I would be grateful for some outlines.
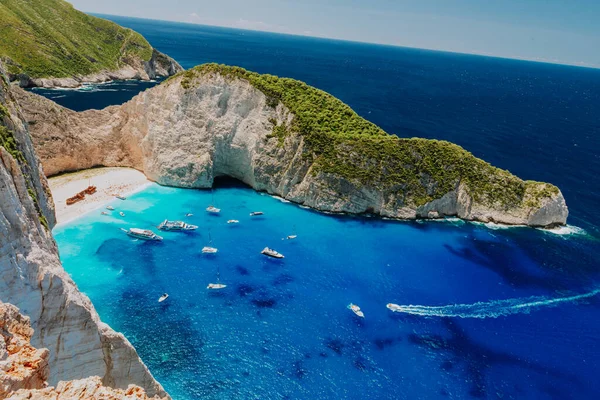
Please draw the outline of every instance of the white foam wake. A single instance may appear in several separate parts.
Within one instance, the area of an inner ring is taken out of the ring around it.
[[[540,296],[527,298],[501,300],[486,302],[480,302],[472,304],[459,304],[440,306],[406,305],[388,304],[387,307],[392,311],[422,316],[441,317],[478,318],[494,318],[522,313],[528,313],[539,308],[556,306],[563,303],[574,302],[588,298],[594,297],[600,293],[600,288],[596,290],[582,294],[564,297],[550,298]]]

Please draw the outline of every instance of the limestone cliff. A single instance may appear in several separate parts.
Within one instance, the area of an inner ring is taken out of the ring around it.
[[[34,331],[31,341],[36,348],[47,348],[50,352],[48,360],[50,369],[49,382],[53,385],[60,380],[72,380],[96,375],[101,377],[104,384],[124,388],[131,384],[136,384],[144,388],[150,395],[165,394],[161,386],[156,382],[131,345],[125,338],[100,321],[94,308],[87,297],[79,292],[75,284],[61,266],[56,245],[49,230],[55,223],[53,205],[46,181],[30,139],[29,133],[0,64],[0,301],[16,305],[31,321]]]
[[[74,381],[60,381],[56,387],[48,387],[49,367],[48,363],[49,349],[35,349],[30,342],[33,332],[29,318],[22,315],[15,306],[0,302],[0,398],[16,400],[21,399],[53,399],[57,400],[86,399],[110,400],[125,399],[150,399],[140,386],[129,385],[127,389],[116,389],[104,386],[100,378],[96,376]],[[158,400],[159,396],[151,397]]]
[[[368,213],[399,219],[432,218],[455,216],[468,220],[537,226],[565,225],[568,212],[561,190],[549,184],[522,180],[507,172],[493,167],[459,147],[448,142],[420,139],[401,139],[387,134],[355,114],[350,108],[331,96],[298,81],[255,74],[233,67],[206,65],[188,71],[140,94],[124,105],[76,113],[38,96],[20,90],[17,96],[30,124],[34,142],[47,175],[97,166],[128,166],[141,170],[151,179],[164,185],[194,188],[210,188],[215,177],[226,175],[239,179],[252,187],[319,210],[333,212]]]

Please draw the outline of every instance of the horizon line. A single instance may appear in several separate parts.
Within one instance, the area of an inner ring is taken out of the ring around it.
[[[110,14],[81,11],[85,13],[96,16],[111,16],[153,21],[165,22],[179,24],[228,29],[239,31],[256,32],[278,35],[299,37],[323,40],[337,41],[349,43],[364,44],[416,50],[420,50],[443,53],[461,55],[491,58],[505,60],[519,61],[579,68],[587,69],[600,70],[600,64],[573,63],[529,58],[501,56],[483,53],[473,53],[431,48],[426,48],[395,44],[363,41],[338,38],[336,37],[316,36],[299,33],[289,33],[255,29],[243,28],[220,25],[203,24],[193,22],[174,20],[167,20],[152,18],[130,16],[126,15]]]

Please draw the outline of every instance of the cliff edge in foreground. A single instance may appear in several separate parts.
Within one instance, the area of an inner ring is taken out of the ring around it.
[[[76,87],[85,82],[102,82],[117,79],[140,79],[144,80],[173,75],[183,69],[176,61],[154,49],[143,36],[133,30],[124,28],[110,21],[88,15],[77,10],[70,4],[62,0],[1,0],[0,5],[0,60],[3,60],[11,81],[16,80],[24,87]]]
[[[81,293],[61,265],[56,244],[50,232],[55,222],[53,202],[30,137],[29,132],[0,64],[0,301],[13,304],[18,307],[22,313],[30,318],[34,331],[31,337],[31,345],[39,349],[46,348],[50,351],[45,358],[50,369],[48,380],[53,386],[60,380],[68,381],[98,375],[106,386],[125,388],[130,384],[140,385],[150,395],[167,396],[160,384],[156,382],[127,339],[102,322],[88,298]],[[0,369],[0,379],[4,372]],[[0,362],[3,356],[0,349]]]
[[[48,363],[49,349],[35,349],[30,342],[33,332],[28,318],[19,313],[19,309],[10,304],[0,302],[0,399],[18,400],[37,399],[71,400],[76,399],[87,400],[96,399],[100,400],[135,399],[146,400],[150,399],[142,388],[130,384],[127,389],[116,389],[104,386],[100,378],[96,376],[74,381],[60,381],[56,387],[48,387],[49,368]],[[152,399],[159,400],[158,395]]]
[[[522,180],[477,158],[459,146],[443,141],[392,136],[359,116],[349,107],[331,95],[296,80],[256,74],[236,67],[207,64],[179,74],[158,86],[141,93],[124,105],[77,113],[59,106],[51,101],[19,90],[17,96],[30,124],[33,140],[47,175],[97,166],[128,166],[142,171],[152,180],[164,185],[192,188],[210,188],[215,177],[228,176],[239,179],[252,187],[322,211],[372,214],[399,219],[432,218],[455,216],[468,220],[547,227],[566,224],[568,210],[560,190],[552,184]]]

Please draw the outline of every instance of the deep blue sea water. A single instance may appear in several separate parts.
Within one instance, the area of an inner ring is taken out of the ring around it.
[[[571,211],[570,224],[584,229],[586,234],[560,235],[524,228],[496,229],[460,222],[403,223],[318,214],[224,181],[214,192],[215,203],[224,210],[218,218],[202,211],[212,200],[211,192],[154,186],[114,205],[126,213],[126,218],[100,216],[98,211],[55,229],[62,260],[80,288],[90,296],[102,319],[129,338],[155,376],[176,399],[268,399],[440,399],[447,398],[584,399],[599,398],[600,314],[598,243],[600,220],[595,210],[600,202],[600,71],[596,70],[489,58],[117,17],[109,17],[144,34],[154,46],[178,60],[186,68],[205,62],[235,64],[257,71],[302,79],[341,98],[367,119],[398,135],[429,137],[454,141],[477,155],[524,178],[549,181],[561,187]],[[120,82],[83,91],[42,91],[60,103],[75,109],[99,108],[119,103],[150,85]],[[126,238],[118,227],[154,227],[165,218],[180,219],[189,211],[202,230],[192,234],[166,234],[164,243],[144,243]],[[266,259],[258,253],[267,245],[287,255],[283,262]],[[219,293],[209,292],[204,287],[216,279],[217,270],[228,287]],[[200,255],[209,233],[219,252],[214,258]],[[350,302],[359,304],[367,316],[359,321],[345,306]],[[384,305],[389,302],[425,307],[405,307],[403,313],[391,313]],[[248,212],[261,209],[266,216],[251,220]],[[156,300],[165,291],[172,297],[160,305]],[[241,220],[237,227],[225,224],[230,217]],[[297,240],[281,240],[291,233],[298,233]]]

